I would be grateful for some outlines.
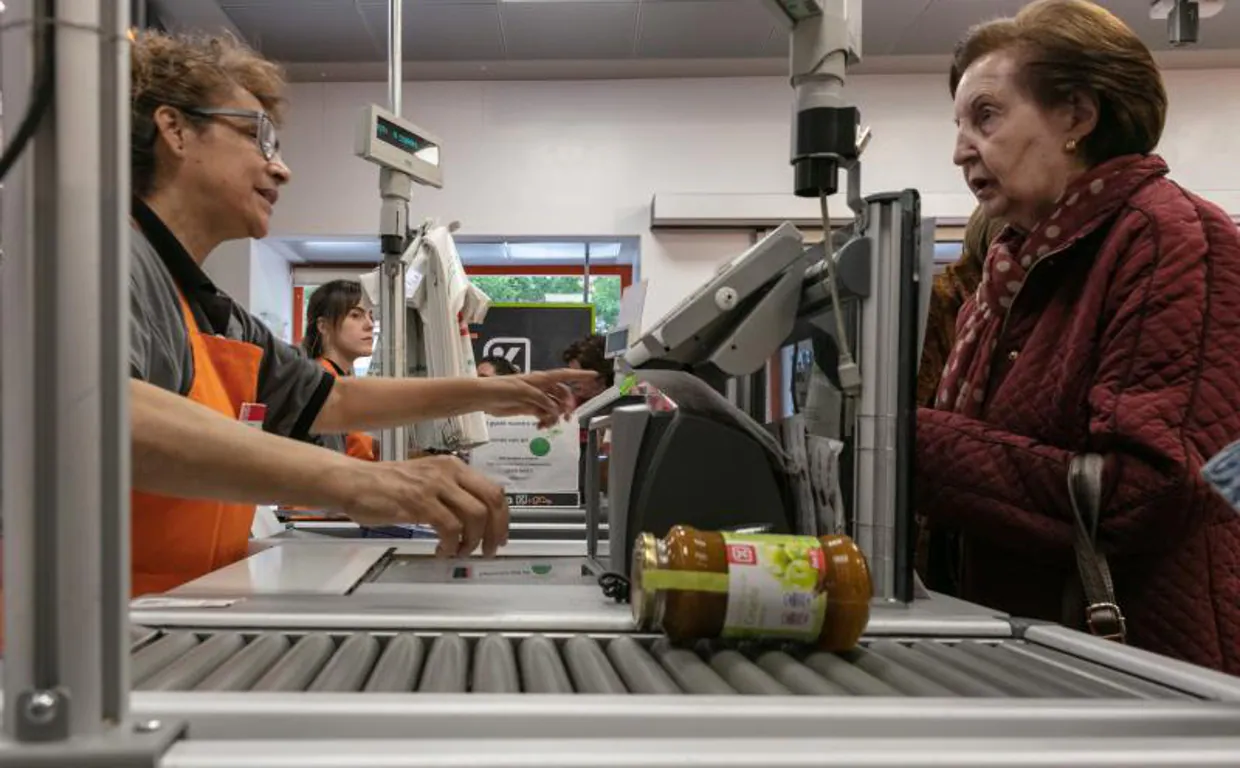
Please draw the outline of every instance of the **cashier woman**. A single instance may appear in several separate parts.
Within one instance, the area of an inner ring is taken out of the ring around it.
[[[318,287],[311,295],[307,306],[306,328],[302,346],[307,355],[320,363],[327,372],[336,377],[353,376],[355,360],[371,356],[373,349],[374,321],[372,309],[364,302],[361,284],[357,281],[335,280]],[[328,447],[359,459],[371,461],[377,460],[378,452],[375,439],[365,432],[352,432],[345,435],[323,435],[319,440]]]
[[[284,82],[278,68],[231,38],[196,39],[143,32],[132,44],[131,128],[132,151],[131,340],[133,476],[133,593],[164,591],[244,557],[256,502],[336,509],[362,524],[425,523],[438,530],[441,554],[493,553],[507,538],[508,512],[501,489],[452,456],[397,462],[362,461],[305,442],[314,434],[338,435],[476,411],[500,415],[534,415],[546,424],[567,416],[576,407],[572,387],[595,377],[592,372],[566,370],[482,379],[386,379],[337,376],[279,339],[212,283],[201,267],[208,255],[224,240],[265,237],[281,189],[292,176],[281,158],[277,134]]]

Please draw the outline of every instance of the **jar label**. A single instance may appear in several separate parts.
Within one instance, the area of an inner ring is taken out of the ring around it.
[[[723,534],[728,568],[728,600],[722,636],[730,638],[781,638],[802,641],[813,641],[821,634],[828,598],[821,588],[826,567],[826,558],[818,539],[808,536]]]

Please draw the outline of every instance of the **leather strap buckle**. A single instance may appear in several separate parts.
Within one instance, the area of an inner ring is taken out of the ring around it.
[[[1117,604],[1110,602],[1090,604],[1086,609],[1086,623],[1089,630],[1094,636],[1121,643],[1126,643],[1126,620]]]

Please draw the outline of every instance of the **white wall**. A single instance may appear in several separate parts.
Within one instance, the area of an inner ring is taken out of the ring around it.
[[[203,265],[203,269],[219,289],[225,292],[241,305],[248,308],[250,304],[251,286],[251,239],[224,242],[210,253]]]
[[[217,286],[264,323],[274,332],[286,341],[291,341],[292,321],[292,291],[293,283],[290,264],[281,254],[265,243],[249,239],[225,242],[211,253],[204,264],[204,270]]]
[[[788,193],[792,182],[788,158],[792,93],[784,78],[552,82],[413,82],[404,89],[404,115],[441,136],[445,146],[445,190],[417,189],[412,209],[415,219],[428,215],[461,220],[464,235],[642,235],[642,275],[651,281],[647,313],[663,311],[722,261],[745,247],[750,237],[742,233],[649,233],[649,206],[654,193]],[[293,85],[290,116],[281,138],[295,179],[282,198],[274,223],[276,235],[373,235],[378,221],[377,171],[352,155],[355,118],[363,104],[387,102],[383,83]],[[945,76],[874,75],[853,77],[848,88],[874,132],[862,172],[865,193],[915,187],[921,191],[926,215],[965,217],[973,203],[950,159],[954,133]],[[1166,72],[1173,107],[1162,148],[1180,182],[1240,214],[1240,70]]]
[[[293,281],[289,262],[278,252],[260,241],[251,241],[250,303],[247,307],[251,313],[267,324],[269,328],[285,341],[292,342],[292,295]]]

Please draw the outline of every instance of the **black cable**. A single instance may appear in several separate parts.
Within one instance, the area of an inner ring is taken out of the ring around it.
[[[52,104],[54,94],[55,74],[55,0],[45,0],[46,18],[34,20],[36,31],[35,40],[43,39],[42,63],[33,84],[30,104],[17,130],[0,158],[0,181],[5,178],[32,138]]]
[[[619,603],[628,603],[630,599],[630,582],[625,576],[612,572],[606,572],[599,577],[598,582],[605,596]]]

